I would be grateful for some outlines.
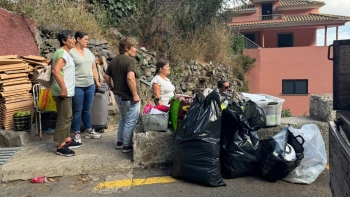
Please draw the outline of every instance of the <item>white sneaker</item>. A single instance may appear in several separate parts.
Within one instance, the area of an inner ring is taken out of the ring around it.
[[[97,139],[101,138],[101,135],[97,133],[96,133],[94,129],[93,128],[91,132],[90,133],[87,129],[85,132],[85,138],[88,139]]]
[[[81,139],[80,132],[75,132],[75,137],[74,138],[75,142],[81,143]]]

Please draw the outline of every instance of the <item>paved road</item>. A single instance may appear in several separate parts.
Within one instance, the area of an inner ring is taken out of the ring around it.
[[[329,185],[329,171],[325,170],[318,178],[315,182],[310,185],[291,184],[283,181],[279,181],[275,183],[270,183],[263,180],[259,177],[248,177],[226,180],[227,186],[214,188],[202,186],[173,179],[169,176],[170,172],[170,168],[162,169],[156,168],[154,169],[139,171],[131,171],[107,175],[84,175],[68,177],[60,177],[49,179],[49,183],[39,184],[34,184],[27,181],[19,181],[0,184],[0,197],[34,197],[38,196],[59,197],[71,197],[108,196],[149,197],[180,196],[184,197],[189,196],[228,196],[232,197],[236,196],[243,197],[266,197],[315,197],[332,197]],[[132,183],[138,186],[129,186]]]

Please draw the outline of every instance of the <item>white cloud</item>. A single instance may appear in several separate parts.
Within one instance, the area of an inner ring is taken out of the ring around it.
[[[350,3],[350,1],[348,0],[321,0],[321,1],[325,2],[326,5],[321,8],[320,9],[320,13],[325,13],[341,15],[349,15]]]
[[[349,16],[350,14],[349,12],[350,8],[350,1],[348,0],[322,0],[324,1],[326,5],[321,8],[320,9],[320,13]],[[350,24],[349,22],[344,26],[340,26],[339,29],[338,39],[350,39]],[[329,28],[327,31],[327,45],[329,45],[333,43],[334,42],[332,41],[336,39],[336,32],[335,28]],[[325,31],[323,30],[318,30],[317,33],[317,45],[319,46],[323,46],[324,44],[324,39]]]

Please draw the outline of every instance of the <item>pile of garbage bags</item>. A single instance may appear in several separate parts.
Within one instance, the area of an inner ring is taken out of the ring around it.
[[[223,180],[220,171],[220,141],[221,113],[219,96],[216,94],[211,94],[206,97],[202,95],[198,94],[195,98],[190,109],[189,110],[179,126],[176,134],[175,147],[175,154],[172,172],[172,176],[185,179],[185,180],[209,186],[225,186],[226,184]]]
[[[224,178],[228,179],[252,175],[260,175],[266,180],[272,182],[279,180],[283,180],[295,183],[311,184],[325,168],[327,161],[327,157],[324,142],[320,132],[316,125],[311,124],[305,125],[300,129],[295,129],[291,126],[287,126],[277,134],[267,139],[260,140],[256,131],[266,126],[266,117],[262,109],[255,103],[250,100],[239,105],[232,100],[224,110],[221,110],[220,103],[220,98],[217,92],[213,91],[205,97],[201,94],[196,94],[190,108],[178,127],[176,135],[174,163],[171,172],[172,176],[203,185],[215,187],[220,186],[225,186]]]

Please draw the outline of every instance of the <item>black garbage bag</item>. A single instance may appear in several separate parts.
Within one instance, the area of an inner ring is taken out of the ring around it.
[[[304,143],[304,139],[299,135],[295,137],[289,130],[287,126],[281,132],[270,138],[262,140],[260,140],[258,149],[259,153],[258,160],[260,169],[265,180],[272,182],[282,179],[285,177],[299,165],[301,161],[304,157],[304,149],[302,145]],[[298,141],[299,137],[301,142]]]
[[[260,129],[260,128],[264,128],[266,125],[266,116],[264,112],[261,107],[260,107],[254,102],[250,100],[248,100],[244,105],[244,109],[243,114],[249,123],[250,126],[253,131],[256,131]]]
[[[249,124],[242,114],[242,110],[237,104],[233,102],[231,106],[231,103],[227,108],[223,110],[222,114],[221,137],[221,151],[220,155],[221,161],[221,173],[224,178],[235,178],[254,174],[258,172],[257,152],[258,148],[259,141],[258,136],[256,131],[251,131]]]
[[[212,92],[204,99],[202,94],[197,94],[191,107],[182,121],[176,133],[175,148],[175,153],[173,165],[171,173],[174,177],[183,179],[192,182],[208,186],[225,186],[226,184],[223,180],[220,171],[220,145],[221,123],[221,113],[219,96],[216,92]]]

